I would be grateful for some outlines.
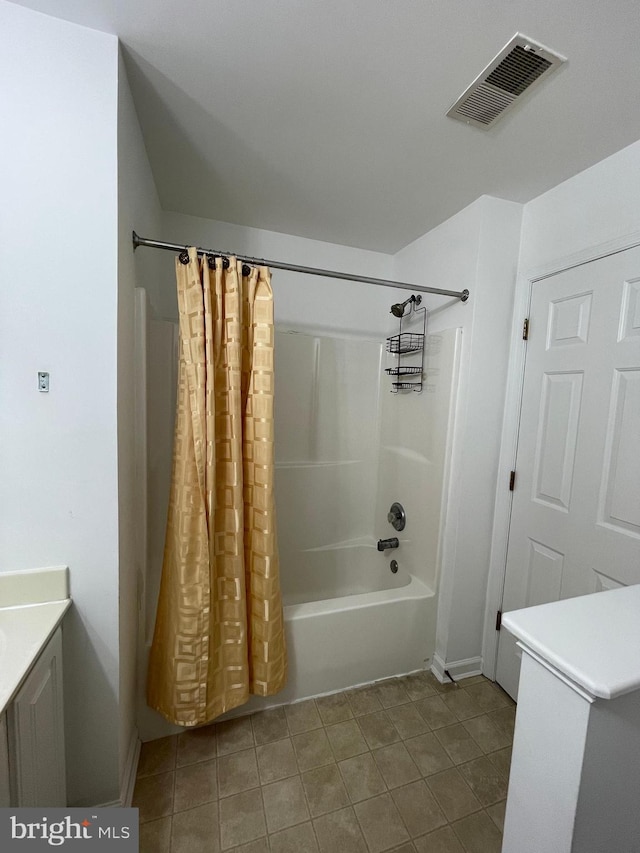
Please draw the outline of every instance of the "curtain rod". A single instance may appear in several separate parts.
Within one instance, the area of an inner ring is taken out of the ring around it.
[[[259,266],[264,266],[306,274],[359,282],[455,297],[464,302],[469,298],[469,290],[456,291],[352,274],[318,268],[301,266],[287,263],[262,259],[214,250],[197,248],[198,254],[221,256],[225,257],[230,256],[236,257],[239,261]],[[134,251],[140,246],[180,252],[184,251],[188,246],[144,238],[139,236],[133,230],[132,239]]]

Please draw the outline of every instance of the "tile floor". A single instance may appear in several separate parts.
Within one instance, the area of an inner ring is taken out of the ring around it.
[[[142,745],[133,805],[140,809],[141,853],[382,853],[499,853],[516,706],[502,690],[481,676],[443,686],[429,673],[425,672],[216,724]]]

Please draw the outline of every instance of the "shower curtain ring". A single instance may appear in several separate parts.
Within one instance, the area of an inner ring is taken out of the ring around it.
[[[244,277],[248,277],[250,275],[251,271],[251,267],[247,264],[243,264],[242,269],[242,274]]]
[[[230,260],[226,257],[222,257],[223,270],[224,269],[229,269],[230,265]]]
[[[214,270],[216,267],[216,257],[214,254],[210,253],[208,254],[207,255],[207,260],[209,269]]]
[[[183,249],[185,250],[181,251],[178,257],[181,264],[186,265],[189,263],[189,254],[187,249]]]

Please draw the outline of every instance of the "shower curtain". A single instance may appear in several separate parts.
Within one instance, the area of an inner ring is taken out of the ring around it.
[[[246,702],[251,693],[266,696],[279,691],[285,685],[287,662],[279,579],[274,500],[274,352],[273,299],[268,268],[248,268],[232,257],[226,270],[221,258],[199,258],[193,247],[176,259],[180,330],[179,382],[170,498],[161,586],[148,674],[147,703],[176,725],[201,725]]]

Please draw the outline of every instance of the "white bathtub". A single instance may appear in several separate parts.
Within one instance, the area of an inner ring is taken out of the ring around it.
[[[415,577],[409,576],[408,583],[398,588],[284,606],[284,613],[289,663],[288,681],[284,689],[271,697],[251,696],[246,704],[218,718],[222,720],[338,691],[426,668],[430,663],[435,641],[436,601],[433,591]],[[140,720],[144,725],[143,741],[182,731],[179,727],[171,725],[145,706]]]
[[[428,666],[433,649],[436,618],[436,601],[433,591],[415,577],[409,576],[408,582],[403,587],[285,606],[284,610],[289,654],[289,677],[287,686],[277,697],[280,703],[333,692],[357,685],[417,670]]]
[[[300,551],[291,565],[281,564],[281,580],[289,658],[289,676],[287,687],[275,698],[279,703],[298,700],[413,671],[427,666],[433,649],[435,618],[435,600],[433,591],[402,567],[402,549],[378,552],[374,541],[365,539]],[[392,574],[389,565],[394,557],[399,561],[399,571]]]
[[[402,587],[284,606],[284,613],[289,661],[288,685],[275,696],[264,698],[252,696],[245,705],[229,713],[229,717],[243,715],[254,711],[286,704],[415,671],[429,666],[435,642],[436,600],[433,591],[415,577],[410,576]]]

